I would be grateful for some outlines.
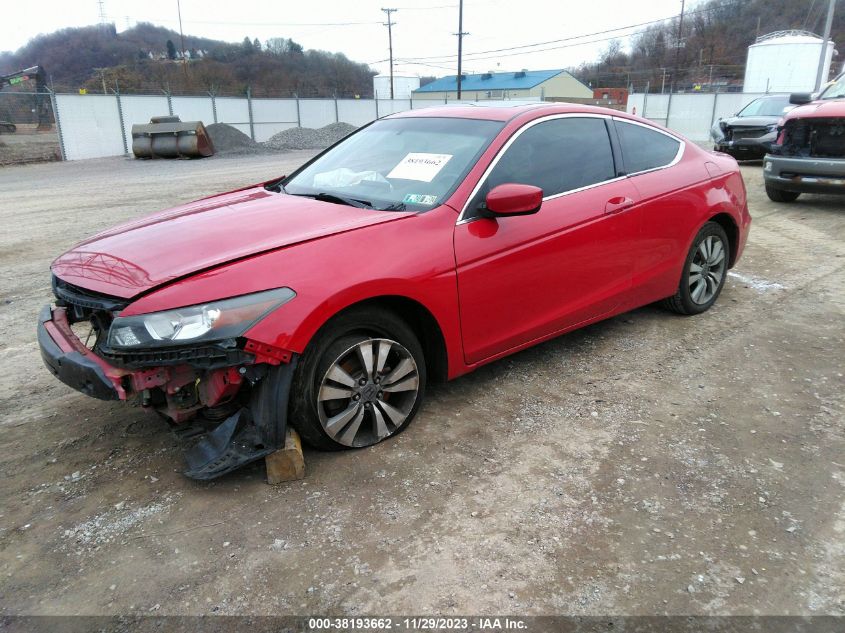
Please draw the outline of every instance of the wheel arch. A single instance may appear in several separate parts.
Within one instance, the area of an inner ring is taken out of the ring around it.
[[[309,343],[334,321],[338,318],[351,312],[362,308],[386,310],[404,321],[415,333],[423,349],[429,381],[434,382],[442,382],[448,379],[449,362],[445,336],[439,323],[431,311],[419,301],[402,295],[383,295],[366,298],[349,304],[331,315],[322,322],[308,338]]]
[[[707,219],[718,224],[724,229],[728,239],[730,254],[728,268],[732,268],[736,262],[738,256],[739,240],[739,228],[733,216],[729,213],[722,211]]]

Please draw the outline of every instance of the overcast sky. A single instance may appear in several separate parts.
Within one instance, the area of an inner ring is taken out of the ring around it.
[[[211,2],[207,0],[181,0],[184,33],[229,41],[241,41],[245,35],[263,41],[272,37],[289,37],[309,48],[340,52],[353,60],[370,64],[375,71],[388,72],[387,31],[382,7],[396,7],[393,29],[395,72],[438,76],[455,72],[458,23],[458,12],[456,0],[345,0],[304,1],[240,0],[236,2]],[[643,25],[578,39],[570,38],[652,21],[679,13],[680,0],[589,0],[585,2],[565,2],[561,0],[464,0],[464,66],[465,72],[482,72],[490,70],[547,69],[575,66],[584,61],[594,61],[614,35],[626,43]],[[34,36],[66,27],[96,24],[99,20],[98,0],[39,0],[7,2],[0,26],[0,50],[16,50]],[[120,31],[142,20],[178,30],[177,0],[103,0],[106,16]],[[563,39],[541,46],[506,51],[486,52]]]

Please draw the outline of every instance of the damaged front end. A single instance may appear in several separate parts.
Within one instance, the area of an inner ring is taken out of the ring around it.
[[[787,121],[782,131],[779,143],[772,148],[772,154],[794,157],[833,158],[841,159],[845,157],[845,118],[797,118]]]
[[[246,338],[242,335],[267,314],[296,296],[288,287],[159,313],[123,317],[128,301],[94,293],[52,277],[57,308],[45,307],[39,316],[38,338],[45,365],[63,382],[89,396],[105,400],[139,399],[141,405],[162,415],[182,442],[188,467],[184,474],[195,479],[213,479],[279,449],[284,440],[288,396],[296,361],[296,355]]]

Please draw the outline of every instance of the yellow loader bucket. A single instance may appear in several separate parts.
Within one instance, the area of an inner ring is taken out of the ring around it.
[[[132,151],[136,158],[196,158],[212,156],[215,150],[202,121],[181,122],[179,116],[152,117],[149,124],[132,124]]]

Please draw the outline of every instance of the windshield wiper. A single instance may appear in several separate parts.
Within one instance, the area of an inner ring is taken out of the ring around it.
[[[388,211],[402,211],[406,210],[406,204],[403,202],[398,202],[382,208],[379,210]]]
[[[321,192],[314,194],[291,194],[293,195],[312,198],[319,201],[341,204],[358,208],[364,208],[373,209],[373,206],[371,202],[337,195],[332,193]]]

